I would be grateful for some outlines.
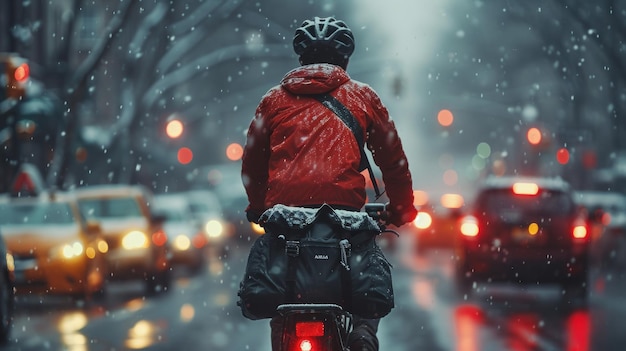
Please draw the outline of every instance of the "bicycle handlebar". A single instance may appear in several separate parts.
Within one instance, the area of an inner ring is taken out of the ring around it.
[[[386,222],[389,218],[389,213],[387,210],[387,203],[366,203],[364,207],[365,212],[372,218],[377,221]]]

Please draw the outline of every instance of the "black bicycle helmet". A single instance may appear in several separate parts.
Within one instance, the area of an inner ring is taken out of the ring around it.
[[[330,17],[322,18],[316,17],[312,20],[306,20],[296,31],[293,41],[293,45],[295,53],[300,56],[314,48],[317,49],[332,49],[339,55],[347,59],[353,53],[355,48],[354,37],[352,32],[343,21]]]

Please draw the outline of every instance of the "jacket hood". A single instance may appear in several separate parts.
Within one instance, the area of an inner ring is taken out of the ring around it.
[[[335,89],[351,79],[344,69],[338,66],[330,64],[312,64],[296,68],[287,73],[280,83],[282,87],[291,93],[298,95],[307,95],[327,93]]]

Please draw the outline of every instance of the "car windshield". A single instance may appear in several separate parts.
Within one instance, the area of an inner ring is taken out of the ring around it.
[[[550,215],[566,215],[572,211],[572,204],[566,193],[545,190],[540,192],[536,195],[514,195],[510,190],[499,190],[490,192],[483,198],[483,202],[480,209],[488,213],[499,213],[505,211],[514,211],[522,213],[540,213]]]
[[[93,199],[83,199],[79,200],[79,207],[81,212],[86,218],[95,219],[117,218],[130,217],[141,217],[142,213],[138,203],[134,198],[129,197],[125,198]]]
[[[0,224],[5,225],[27,225],[50,224],[70,224],[74,222],[70,206],[66,203],[42,203],[31,204],[0,204]]]

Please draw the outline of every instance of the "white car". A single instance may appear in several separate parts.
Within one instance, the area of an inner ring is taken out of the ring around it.
[[[205,249],[208,242],[207,237],[198,223],[192,215],[189,205],[184,194],[155,194],[152,210],[155,214],[163,219],[162,228],[168,237],[171,248],[171,263],[185,266],[193,272],[201,270],[204,265],[205,259]]]
[[[234,234],[234,226],[224,219],[223,209],[217,196],[212,191],[196,189],[188,191],[184,195],[189,205],[192,216],[198,221],[202,227],[208,240],[208,245],[219,250],[223,250],[227,246],[229,241]]]

